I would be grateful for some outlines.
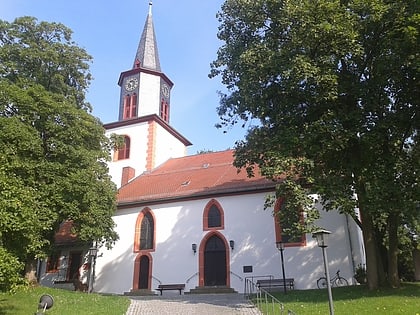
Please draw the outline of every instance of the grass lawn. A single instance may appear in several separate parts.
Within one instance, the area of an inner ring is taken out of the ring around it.
[[[76,315],[80,314],[87,315],[124,315],[128,308],[130,302],[128,298],[120,296],[107,296],[95,294],[90,294],[79,292],[42,287],[31,288],[23,289],[14,294],[0,293],[0,315],[32,315],[36,313],[39,300],[42,294],[50,294],[54,299],[54,306],[46,312],[46,315]]]
[[[347,287],[333,288],[332,292],[335,314],[339,315],[346,314],[368,315],[381,314],[391,315],[395,314],[414,315],[420,315],[420,283],[404,283],[400,289],[383,289],[375,291],[370,291],[364,286],[351,286]],[[276,298],[284,304],[286,310],[290,310],[294,312],[298,315],[329,314],[328,293],[326,289],[316,290],[292,291],[288,291],[286,295],[281,292],[277,292],[273,294]]]

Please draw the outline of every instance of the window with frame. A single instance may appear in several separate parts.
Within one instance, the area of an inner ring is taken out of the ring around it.
[[[124,100],[123,105],[124,109],[123,110],[123,119],[127,119],[131,118],[136,117],[137,113],[137,94],[135,93],[131,94],[128,94],[124,96]]]
[[[56,272],[58,271],[60,264],[60,252],[54,252],[48,257],[46,267],[46,271],[47,273]]]
[[[141,250],[150,250],[154,249],[155,225],[154,217],[149,208],[147,208],[140,213],[139,213],[136,224],[135,236],[134,245],[134,251],[137,252]]]
[[[285,247],[302,246],[306,246],[306,242],[305,233],[298,237],[285,233],[284,231],[292,227],[285,222],[281,222],[281,213],[285,208],[286,203],[284,199],[277,199],[274,210],[274,218],[275,228],[276,242],[280,242],[284,243]],[[297,214],[297,218],[302,224],[304,219],[302,211]]]
[[[169,105],[167,101],[163,100],[162,101],[161,103],[160,116],[164,121],[169,123]]]
[[[128,159],[130,156],[130,139],[128,136],[124,136],[124,143],[117,151],[117,160],[119,160]]]
[[[140,248],[141,250],[146,249],[152,249],[153,247],[154,226],[153,218],[152,217],[149,211],[144,216],[142,221],[141,223],[140,244]]]
[[[204,230],[223,229],[224,227],[224,214],[223,210],[221,206],[216,200],[212,199],[206,206],[203,213],[203,226]]]

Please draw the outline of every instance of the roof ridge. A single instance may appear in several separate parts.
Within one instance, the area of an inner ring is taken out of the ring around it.
[[[179,173],[184,172],[188,170],[207,169],[210,168],[219,167],[228,165],[232,165],[233,166],[232,162],[228,162],[210,163],[205,163],[205,162],[200,166],[194,166],[190,165],[182,168],[173,169],[169,169],[165,171],[159,171],[160,166],[162,166],[167,163],[165,163],[161,165],[157,168],[148,173],[147,175],[158,175],[162,174]]]

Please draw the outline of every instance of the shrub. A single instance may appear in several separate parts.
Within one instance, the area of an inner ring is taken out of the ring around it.
[[[362,284],[366,284],[367,279],[366,277],[367,275],[365,266],[359,263],[355,270],[355,274],[354,277],[358,283]]]
[[[18,258],[9,252],[4,248],[0,246],[0,291],[13,291],[20,285],[24,284],[25,282],[24,278],[22,277],[22,273],[24,269],[24,264],[19,261]]]

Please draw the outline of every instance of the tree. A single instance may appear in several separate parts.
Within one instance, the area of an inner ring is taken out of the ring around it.
[[[419,130],[420,120],[419,57],[420,5],[418,1],[358,0],[349,1],[327,0],[314,1],[242,0],[227,0],[218,14],[220,24],[218,36],[224,43],[219,49],[217,59],[212,63],[210,77],[220,76],[228,92],[222,93],[218,112],[222,122],[217,127],[225,127],[242,121],[244,125],[257,121],[249,129],[245,140],[237,143],[235,161],[236,167],[246,167],[251,176],[255,164],[259,165],[264,175],[271,178],[285,176],[284,187],[280,183],[277,194],[286,194],[286,198],[310,189],[319,193],[326,209],[351,214],[362,229],[366,252],[368,286],[372,289],[377,288],[385,278],[384,268],[385,262],[379,259],[379,244],[387,247],[388,278],[392,286],[399,286],[397,267],[398,245],[398,227],[401,222],[414,227],[419,218]],[[288,211],[298,211],[300,201],[289,206]],[[355,215],[355,208],[360,208],[361,220]]]
[[[45,255],[53,243],[55,233],[63,221],[72,220],[75,232],[81,241],[105,243],[109,247],[118,237],[115,232],[112,217],[116,208],[116,188],[109,177],[106,162],[109,158],[112,145],[107,137],[100,121],[91,115],[91,107],[84,97],[91,78],[88,68],[91,57],[71,40],[71,31],[62,24],[41,22],[31,17],[21,17],[11,23],[0,20],[0,152],[0,246],[21,262],[29,263],[33,257]]]

